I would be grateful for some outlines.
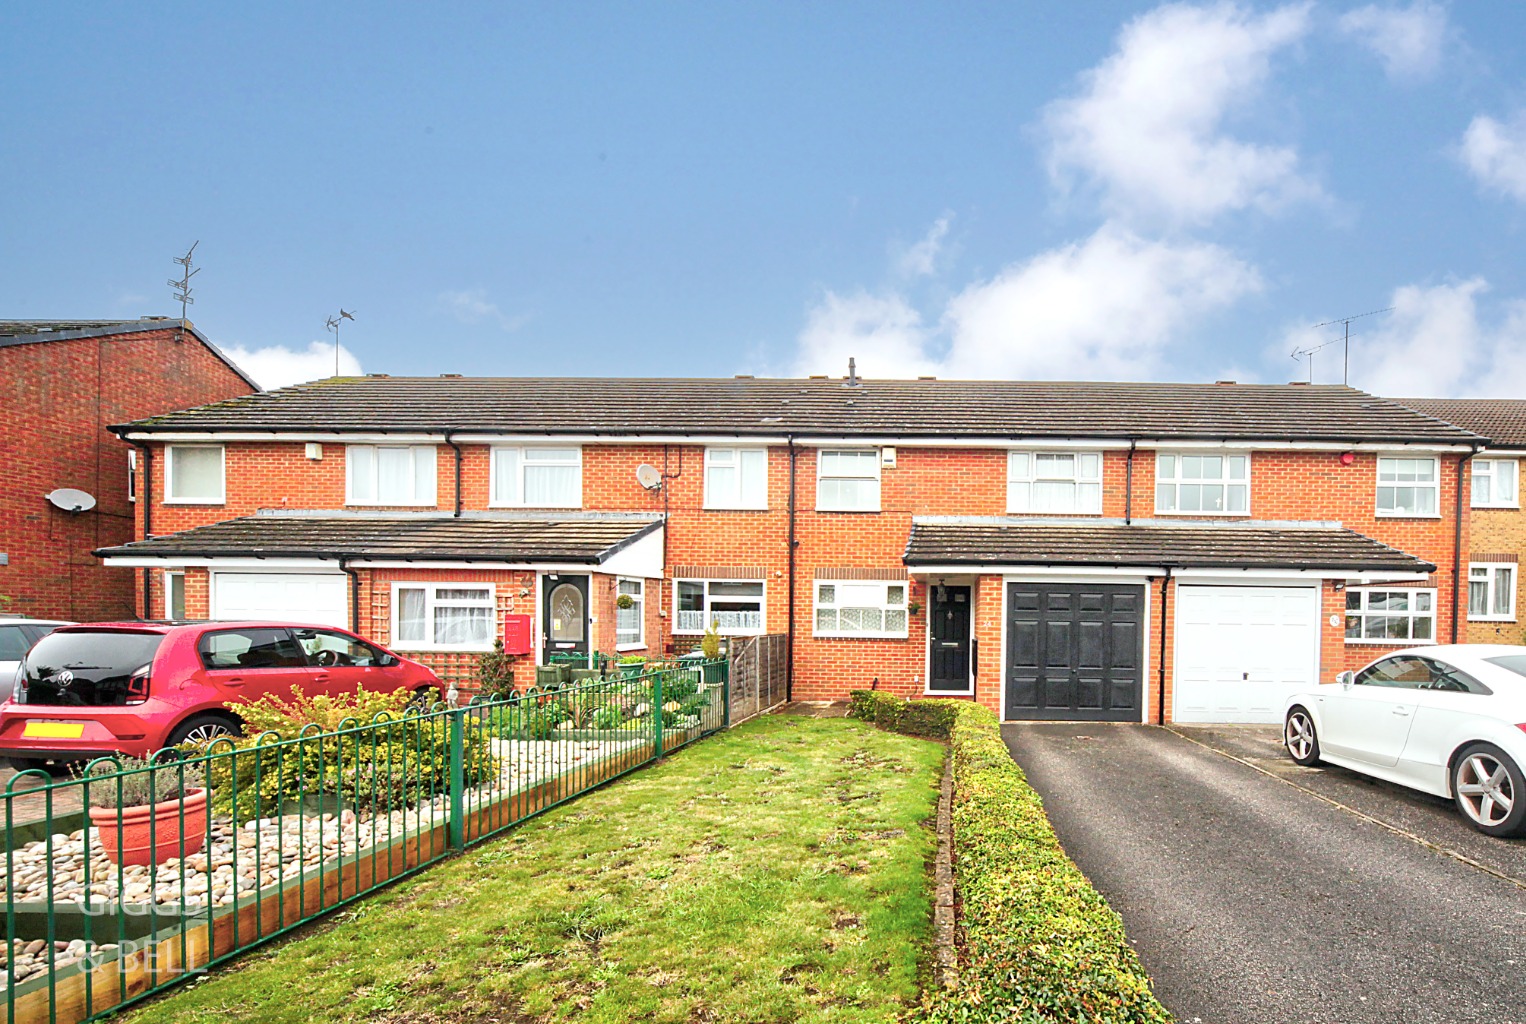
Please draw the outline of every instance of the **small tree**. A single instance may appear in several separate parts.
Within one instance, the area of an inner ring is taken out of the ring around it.
[[[700,646],[705,658],[709,660],[719,659],[722,640],[716,628],[716,624],[712,621],[701,641]]]
[[[495,698],[515,692],[513,673],[515,655],[505,654],[502,639],[494,641],[494,648],[492,652],[482,655],[479,661],[479,676],[481,693],[488,698]]]

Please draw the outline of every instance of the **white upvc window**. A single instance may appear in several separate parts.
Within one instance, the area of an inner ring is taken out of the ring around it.
[[[394,583],[392,589],[392,647],[401,650],[486,652],[491,650],[497,634],[495,588],[492,584],[464,583]]]
[[[436,502],[436,448],[429,445],[406,446],[348,445],[346,449],[347,483],[346,503],[352,505],[412,506],[434,506]]]
[[[760,581],[697,580],[679,580],[674,582],[677,595],[675,634],[704,634],[712,625],[719,634],[728,636],[761,634],[765,632],[765,584]]]
[[[645,620],[644,579],[619,578],[617,582],[616,619],[616,650],[627,650],[645,647],[644,626]]]
[[[166,448],[165,473],[165,503],[184,504],[222,504],[225,500],[225,450],[221,445],[171,445]]]
[[[1378,589],[1347,589],[1345,638],[1347,643],[1384,643],[1400,645],[1435,643],[1435,614],[1436,593],[1434,589],[1412,588]]]
[[[1250,457],[1248,453],[1216,452],[1212,453],[1162,452],[1157,454],[1156,477],[1156,514],[1249,516]]]
[[[816,507],[817,511],[843,511],[876,512],[880,510],[881,457],[878,449],[823,449],[818,452],[818,489]]]
[[[128,461],[127,498],[130,503],[135,503],[137,499],[137,482],[136,478],[137,468],[137,457],[138,451],[134,448],[127,451]]]
[[[1514,621],[1517,583],[1517,565],[1513,563],[1470,563],[1468,581],[1468,619],[1479,621]]]
[[[582,504],[582,471],[581,448],[577,446],[547,447],[515,447],[495,446],[492,450],[492,490],[490,504],[497,506],[544,508],[579,508]]]
[[[705,450],[704,508],[711,509],[765,510],[768,506],[767,483],[767,450],[760,448],[711,448]]]
[[[1101,514],[1101,489],[1102,455],[1094,452],[1011,451],[1008,456],[1007,493],[1008,512],[1034,513]]]
[[[1472,474],[1471,505],[1476,508],[1519,508],[1518,479],[1518,459],[1474,459],[1471,463]]]
[[[1377,491],[1376,514],[1381,517],[1439,517],[1439,461],[1431,457],[1380,456],[1377,461]]]
[[[908,636],[907,585],[905,581],[886,582],[868,581],[817,581],[815,585],[814,637],[863,637],[904,638]]]
[[[165,618],[174,621],[186,619],[185,604],[185,573],[180,571],[167,571],[163,575]]]

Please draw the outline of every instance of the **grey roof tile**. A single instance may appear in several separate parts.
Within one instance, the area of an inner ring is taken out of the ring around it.
[[[1526,448],[1526,399],[1433,399],[1406,398],[1393,400],[1430,416],[1443,420],[1491,439],[1491,448]]]

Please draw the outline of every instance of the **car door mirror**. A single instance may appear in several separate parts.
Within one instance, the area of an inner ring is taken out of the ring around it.
[[[376,660],[377,667],[391,667],[398,664],[400,659],[389,653],[381,653]]]
[[[1354,684],[1355,674],[1351,671],[1344,671],[1337,674],[1334,681],[1347,690]]]

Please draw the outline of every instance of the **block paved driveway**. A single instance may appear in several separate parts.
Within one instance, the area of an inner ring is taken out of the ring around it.
[[[1526,1022],[1526,840],[1492,840],[1464,826],[1449,803],[1333,768],[1300,769],[1281,754],[1276,727],[1151,727],[1064,723],[1025,723],[1003,726],[1006,744],[1040,794],[1066,850],[1118,910],[1160,996],[1185,1024],[1398,1024]]]

